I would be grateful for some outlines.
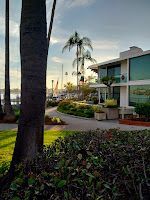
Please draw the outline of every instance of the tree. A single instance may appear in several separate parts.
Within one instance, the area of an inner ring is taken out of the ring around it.
[[[88,83],[84,83],[84,84],[80,86],[80,90],[82,94],[82,98],[83,100],[87,98],[89,94],[92,94],[90,93],[95,92],[95,88],[90,88]]]
[[[5,15],[6,15],[5,18],[5,89],[4,106],[4,111],[7,117],[8,115],[8,117],[14,115],[11,103],[10,96],[10,84],[9,67],[9,0],[6,0]]]
[[[3,117],[3,112],[1,99],[1,90],[0,93],[0,119],[4,118]]]
[[[75,32],[68,40],[62,50],[62,52],[63,52],[68,49],[69,51],[74,47],[76,47],[76,55],[77,63],[76,61],[77,65],[77,92],[78,90],[78,80],[79,64],[79,59],[78,59],[84,49],[84,47],[87,47],[91,49],[92,50],[93,50],[92,46],[91,41],[90,39],[86,37],[80,38],[79,32],[78,34],[75,30]]]
[[[96,63],[96,60],[95,59],[91,57],[91,55],[90,51],[86,50],[88,51],[84,51],[83,49],[81,56],[78,57],[78,62],[80,66],[80,71],[83,76],[84,74],[84,69],[85,61],[89,61],[93,63]],[[77,62],[77,57],[73,62],[73,68],[75,66]]]
[[[10,172],[14,170],[15,165],[23,161],[30,160],[34,158],[37,153],[42,149],[43,142],[44,122],[45,107],[46,93],[46,75],[48,46],[47,43],[47,36],[46,13],[46,0],[23,0],[22,3],[21,21],[20,32],[20,42],[21,64],[21,98],[20,117],[19,121],[17,137],[15,147],[11,164]]]
[[[111,99],[112,98],[111,91],[111,85],[115,82],[115,78],[112,76],[106,76],[102,78],[101,81],[101,82],[107,86],[108,90],[108,99]]]
[[[69,97],[70,97],[70,94],[75,91],[75,87],[71,82],[67,82],[64,86],[64,88],[65,88],[67,92]]]

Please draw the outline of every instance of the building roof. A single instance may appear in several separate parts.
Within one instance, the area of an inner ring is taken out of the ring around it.
[[[88,69],[92,69],[90,70],[97,72],[99,66],[105,66],[117,64],[121,63],[121,61],[126,60],[130,58],[138,57],[144,55],[150,54],[150,50],[144,51],[140,48],[136,47],[133,47],[135,46],[129,48],[131,49],[120,53],[120,57],[115,59],[110,60],[103,62],[95,64],[89,66]]]

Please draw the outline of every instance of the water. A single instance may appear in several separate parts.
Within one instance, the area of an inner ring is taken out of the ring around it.
[[[14,105],[18,104],[19,103],[20,105],[20,94],[18,93],[11,93],[10,98],[11,96],[11,104]],[[4,103],[4,94],[1,94],[2,106]]]

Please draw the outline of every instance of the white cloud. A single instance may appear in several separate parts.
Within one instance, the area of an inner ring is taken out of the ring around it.
[[[10,37],[14,37],[18,38],[19,36],[19,24],[12,20],[8,21],[10,22]],[[5,18],[4,17],[0,17],[0,33],[1,35],[5,35]]]
[[[94,3],[96,1],[94,0],[72,0],[70,4],[69,2],[71,1],[68,2],[68,6],[69,8],[81,6],[88,6]]]
[[[93,43],[93,49],[100,50],[114,50],[119,49],[119,44],[118,46],[119,42],[117,41],[112,41],[104,40],[98,41],[100,40],[94,40]]]
[[[51,60],[56,63],[63,63],[63,60],[59,57],[52,57]]]

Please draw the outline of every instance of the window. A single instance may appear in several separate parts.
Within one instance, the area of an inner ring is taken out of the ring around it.
[[[141,103],[150,102],[150,85],[142,85],[140,86],[129,86],[129,104],[130,106],[134,106],[137,103]]]
[[[130,59],[130,80],[143,80],[150,79],[150,54],[142,56],[139,57],[133,58]]]

